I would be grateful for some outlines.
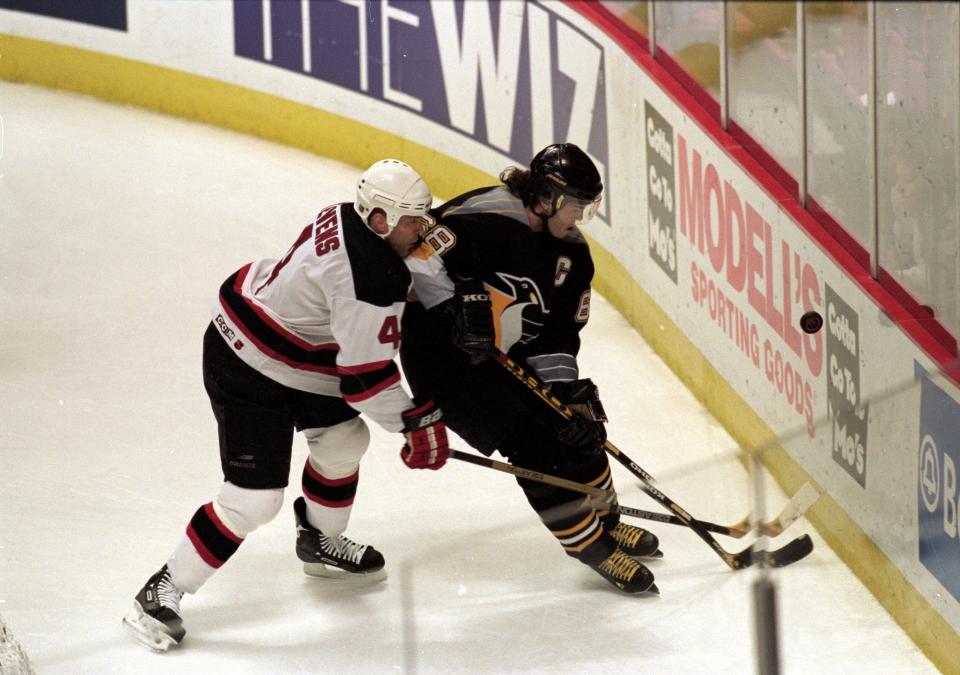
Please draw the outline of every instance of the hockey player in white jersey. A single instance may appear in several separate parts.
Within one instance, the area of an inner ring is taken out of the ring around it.
[[[293,432],[299,429],[307,439],[309,455],[302,472],[302,496],[295,499],[296,551],[308,575],[383,575],[384,557],[374,548],[343,537],[357,488],[359,462],[369,442],[369,431],[359,415],[363,413],[387,430],[406,434],[400,457],[408,467],[438,469],[447,461],[448,447],[441,411],[429,401],[414,402],[403,389],[394,359],[400,343],[400,321],[412,280],[402,260],[418,245],[432,200],[429,188],[412,168],[396,159],[374,163],[359,179],[354,203],[333,204],[320,211],[282,258],[261,260],[244,266],[223,283],[212,311],[213,319],[204,336],[203,379],[218,424],[220,455],[224,481],[214,500],[199,507],[170,558],[139,592],[124,622],[142,644],[162,652],[185,636],[179,604],[184,593],[194,593],[235,553],[246,536],[278,515],[289,478]]]

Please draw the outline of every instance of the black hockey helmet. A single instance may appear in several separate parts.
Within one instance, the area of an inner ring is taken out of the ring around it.
[[[590,157],[574,143],[551,144],[536,154],[530,165],[530,193],[528,197],[530,205],[549,197],[552,213],[557,210],[563,202],[559,198],[564,196],[586,205],[598,203],[603,187],[599,172]]]

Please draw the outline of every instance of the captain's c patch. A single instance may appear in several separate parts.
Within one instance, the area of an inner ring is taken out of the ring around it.
[[[557,261],[556,271],[554,283],[554,287],[560,287],[565,281],[572,268],[572,262],[570,258],[566,256],[560,256]]]

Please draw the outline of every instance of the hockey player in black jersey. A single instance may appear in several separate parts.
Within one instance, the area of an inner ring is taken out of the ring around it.
[[[384,557],[371,546],[358,544],[343,536],[357,489],[359,462],[369,442],[369,431],[359,415],[363,413],[386,429],[406,435],[400,458],[411,468],[440,469],[449,454],[441,411],[426,399],[415,404],[400,385],[400,375],[394,361],[400,340],[400,322],[412,280],[403,260],[416,246],[425,226],[433,222],[427,214],[433,200],[429,188],[412,168],[398,160],[384,160],[371,166],[359,179],[354,203],[333,204],[319,211],[282,258],[262,260],[244,266],[222,284],[203,343],[203,379],[218,425],[221,463],[224,481],[215,499],[197,509],[172,555],[141,589],[124,621],[141,643],[161,652],[185,637],[179,606],[183,593],[195,593],[237,550],[247,535],[273,519],[280,510],[289,475],[294,429],[305,435],[310,453],[302,472],[302,494],[293,504],[297,534],[296,553],[312,576],[353,575],[383,576]]]
[[[529,170],[512,167],[500,174],[503,185],[470,191],[431,211],[437,223],[424,234],[425,241],[406,261],[413,275],[415,298],[404,315],[401,350],[403,369],[415,394],[433,399],[443,408],[447,425],[485,455],[498,451],[516,465],[612,490],[612,476],[604,449],[605,419],[596,386],[588,379],[581,379],[576,358],[580,344],[579,332],[589,319],[591,282],[594,269],[589,249],[577,226],[591,220],[601,200],[602,182],[593,161],[575,144],[556,144],[546,147],[533,158]],[[581,495],[543,484],[518,479],[529,502],[568,554],[593,568],[612,584],[628,593],[657,592],[652,573],[635,557],[660,557],[658,539],[650,532],[620,522],[617,513],[589,509]],[[500,350],[532,371],[579,415],[566,422],[553,413],[492,358]]]

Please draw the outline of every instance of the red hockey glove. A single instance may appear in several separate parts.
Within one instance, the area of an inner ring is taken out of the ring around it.
[[[406,443],[401,450],[401,458],[408,468],[437,470],[444,465],[449,455],[449,448],[445,427],[442,421],[442,412],[432,401],[428,402],[402,413]]]

